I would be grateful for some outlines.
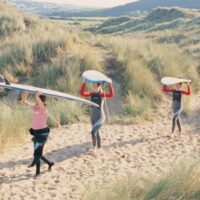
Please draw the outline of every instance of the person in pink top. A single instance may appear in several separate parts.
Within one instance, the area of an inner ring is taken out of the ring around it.
[[[44,161],[44,162],[48,164],[48,169],[51,170],[51,169],[54,164],[55,163],[51,162],[42,155],[43,153],[43,149],[48,137],[50,130],[47,125],[48,113],[46,106],[46,96],[42,95],[42,93],[38,91],[35,95],[35,103],[33,104],[27,101],[27,100],[29,93],[25,92],[21,99],[22,104],[32,109],[32,125],[31,129],[29,129],[30,134],[33,135],[32,142],[33,140],[34,146],[34,158],[32,162],[28,167],[31,167],[36,166],[36,172],[35,177],[39,175],[40,173],[40,159]]]

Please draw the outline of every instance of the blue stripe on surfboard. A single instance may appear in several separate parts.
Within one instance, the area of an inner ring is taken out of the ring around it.
[[[86,78],[84,78],[84,81],[88,83],[103,83],[104,82],[111,83],[111,81],[107,80],[93,80]]]

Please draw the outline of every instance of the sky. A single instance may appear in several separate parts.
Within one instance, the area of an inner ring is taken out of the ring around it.
[[[121,5],[132,2],[136,1],[138,0],[37,0],[35,1],[44,2],[56,3],[63,4],[71,4],[87,7],[111,7],[119,5]]]

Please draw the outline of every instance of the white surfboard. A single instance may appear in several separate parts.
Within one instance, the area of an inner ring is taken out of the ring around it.
[[[164,77],[161,79],[161,83],[165,85],[171,85],[179,83],[187,83],[187,82],[191,83],[191,80],[189,79],[182,78],[168,77]]]
[[[101,83],[103,82],[112,83],[112,80],[108,77],[102,73],[98,71],[94,70],[88,70],[86,71],[82,74],[82,76],[83,80],[88,83]]]
[[[10,83],[6,81],[2,82],[2,79],[0,79],[0,87],[5,88],[12,90],[25,91],[27,91],[33,94],[34,94],[38,91],[39,91],[46,96],[58,98],[64,99],[72,101],[77,101],[75,102],[83,103],[97,107],[99,107],[99,105],[92,102],[79,97],[74,96],[64,93],[52,90],[40,88],[32,86],[26,85],[16,84]]]

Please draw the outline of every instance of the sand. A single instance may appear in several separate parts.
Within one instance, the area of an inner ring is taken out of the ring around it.
[[[166,173],[178,162],[182,160],[198,159],[200,152],[200,136],[199,132],[200,126],[200,95],[191,100],[191,113],[187,116],[182,115],[183,134],[181,138],[175,139],[167,137],[171,129],[171,113],[169,112],[170,104],[170,100],[167,100],[161,107],[160,113],[153,121],[130,125],[106,125],[101,129],[102,143],[102,150],[98,152],[96,157],[89,155],[88,152],[91,147],[90,124],[75,124],[55,129],[52,130],[47,145],[46,143],[44,154],[50,159],[56,163],[51,172],[47,171],[47,167],[44,163],[41,168],[42,174],[38,179],[34,179],[35,168],[26,168],[31,163],[33,151],[31,142],[9,151],[0,156],[0,200],[37,200],[41,199],[46,200],[52,199],[59,200],[81,200],[84,193],[89,188],[103,184],[103,183],[112,181],[115,177],[120,177],[128,173],[137,173],[145,177],[151,175],[160,176]]]

